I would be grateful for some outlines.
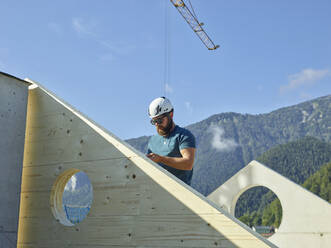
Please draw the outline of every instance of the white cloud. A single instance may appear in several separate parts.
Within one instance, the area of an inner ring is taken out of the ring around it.
[[[302,86],[311,85],[315,84],[319,80],[329,75],[330,75],[330,70],[326,69],[322,70],[316,70],[308,68],[309,69],[305,69],[298,73],[294,74],[288,76],[288,84],[280,87],[280,92],[282,93],[296,89],[302,87]]]
[[[216,124],[211,124],[211,125],[208,130],[212,135],[213,136],[211,142],[212,147],[216,149],[217,150],[227,152],[225,151],[230,151],[234,149],[239,145],[232,139],[230,139],[224,138],[224,129],[215,125]]]
[[[173,93],[173,89],[167,82],[165,85],[165,89],[166,93]]]
[[[105,41],[100,39],[96,39],[96,40],[98,43],[106,48],[111,51],[121,55],[126,55],[131,53],[131,52],[137,47],[133,45],[117,44],[116,45],[108,41]]]
[[[71,192],[75,191],[77,183],[77,179],[76,175],[77,174],[73,175],[67,183],[65,187],[66,192],[67,191],[71,191]]]
[[[48,28],[52,31],[58,34],[61,34],[62,33],[62,29],[60,25],[54,22],[50,22],[49,24],[48,22]]]
[[[116,44],[116,45],[112,42],[110,42],[104,39],[100,38],[100,36],[96,31],[96,23],[94,22],[87,22],[80,18],[73,18],[72,21],[72,26],[77,34],[86,36],[90,38],[104,48],[109,51],[99,57],[101,60],[106,61],[113,61],[115,58],[115,54],[122,55],[126,55],[131,53],[136,47],[132,45]]]
[[[193,109],[191,103],[187,101],[188,102],[185,102],[186,109],[191,113],[193,112]]]
[[[92,36],[95,36],[95,34],[92,30],[92,25],[90,24],[86,24],[82,19],[78,18],[73,18],[72,21],[72,26],[77,33],[80,34]]]

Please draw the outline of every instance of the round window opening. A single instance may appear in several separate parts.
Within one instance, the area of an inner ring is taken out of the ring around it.
[[[257,186],[249,189],[242,194],[239,198],[236,204],[235,211],[235,217],[244,223],[263,236],[267,238],[273,235],[278,229],[281,223],[282,219],[282,207],[280,201],[274,192],[265,187],[261,186]]]
[[[53,214],[57,221],[66,226],[72,226],[84,220],[89,212],[93,201],[93,188],[91,183],[87,175],[83,172],[77,169],[70,169],[61,174],[56,180],[53,186],[51,197],[50,201]]]

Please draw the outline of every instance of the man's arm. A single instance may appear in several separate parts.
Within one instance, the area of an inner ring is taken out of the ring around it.
[[[182,157],[172,157],[162,156],[154,153],[150,153],[146,156],[157,163],[162,163],[168,166],[181,170],[192,170],[194,162],[195,152],[196,148],[186,148],[179,151],[181,152]]]

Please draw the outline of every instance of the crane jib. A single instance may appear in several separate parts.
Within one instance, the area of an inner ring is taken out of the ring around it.
[[[217,49],[220,45],[215,45],[214,43],[207,34],[202,27],[204,23],[200,23],[197,19],[195,15],[193,15],[189,8],[186,5],[183,0],[170,0],[172,3],[183,17],[204,44],[209,50],[213,50]]]

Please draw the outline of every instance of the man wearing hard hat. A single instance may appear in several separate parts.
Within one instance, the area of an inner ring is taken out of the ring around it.
[[[156,126],[157,134],[151,137],[148,144],[148,152],[147,157],[157,163],[162,167],[190,186],[193,173],[193,167],[196,147],[194,135],[190,131],[175,124],[173,120],[174,109],[168,98],[160,97],[152,101],[149,107],[149,115],[151,119],[151,123]]]

